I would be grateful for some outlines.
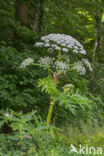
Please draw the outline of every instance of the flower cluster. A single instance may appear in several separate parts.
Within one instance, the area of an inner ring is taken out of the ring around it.
[[[51,67],[53,65],[53,61],[56,60],[54,58],[50,58],[49,56],[46,57],[42,58],[44,57],[40,57],[40,60],[39,58],[38,62],[40,66],[45,68],[46,70],[47,67]]]
[[[51,34],[41,37],[41,42],[36,42],[35,45],[37,47],[43,47],[52,48],[59,51],[60,50],[64,52],[69,52],[70,48],[72,51],[72,52],[77,53],[86,54],[86,52],[83,47],[84,46],[80,44],[77,40],[72,37],[68,35],[62,34]]]
[[[56,68],[56,70],[61,71],[59,70],[64,71],[69,69],[69,64],[66,62],[60,61],[56,61],[54,65]]]
[[[61,56],[61,61],[55,60],[55,58],[52,58],[48,56],[46,57],[41,58],[43,57],[41,57],[38,61],[39,65],[45,69],[48,67],[49,67],[56,70],[58,73],[59,75],[59,73],[63,73],[67,70],[69,69],[69,60],[70,62],[69,58],[65,58],[65,56]]]
[[[74,53],[86,54],[86,52],[83,47],[77,40],[72,37],[68,35],[62,34],[50,34],[42,37],[41,38],[41,42],[36,42],[35,46],[40,47],[47,47],[48,49],[47,51],[51,54],[55,51],[53,50],[58,50],[59,52],[59,56],[58,54],[57,59],[49,57],[49,56],[44,57],[40,57],[40,59],[38,61],[38,65],[39,65],[45,69],[49,68],[51,69],[58,74],[66,73],[66,71],[71,70],[76,70],[80,75],[84,75],[86,72],[86,66],[91,72],[92,70],[92,68],[90,63],[87,59],[83,59],[80,61],[73,64],[71,68],[70,61],[70,60],[68,56],[66,56],[66,52],[63,56],[60,51],[67,52],[71,49]],[[31,58],[26,58],[21,64],[20,68],[24,68],[28,66],[34,62],[35,61]]]
[[[84,67],[86,67],[90,70],[88,71],[93,71],[92,67],[90,63],[87,59],[82,59],[82,61],[80,61],[74,64],[73,70],[74,69],[79,73],[81,74],[79,75],[84,75],[86,72],[86,68]]]
[[[90,63],[87,59],[82,59],[83,64],[90,70],[88,71],[93,71],[92,67]]]
[[[84,67],[82,62],[80,60],[78,63],[77,61],[74,65],[73,69],[75,69],[80,75],[84,75],[86,72],[86,68]]]
[[[30,58],[27,58],[21,63],[20,68],[25,68],[34,62],[34,59]]]

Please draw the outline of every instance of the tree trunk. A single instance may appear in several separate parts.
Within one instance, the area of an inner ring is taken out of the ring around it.
[[[94,58],[99,52],[100,46],[100,42],[101,38],[100,35],[101,37],[100,32],[101,22],[101,18],[99,14],[97,8],[95,11],[95,18],[94,16],[95,24],[96,34],[96,38],[94,46]]]
[[[21,0],[16,0],[16,18],[20,21],[21,25],[24,25],[30,27],[35,31],[38,32],[36,31],[41,31],[42,24],[43,10],[44,0],[36,0],[34,5],[33,0],[28,0],[24,2],[21,2]]]
[[[95,10],[95,12],[94,19],[95,23],[96,37],[94,45],[93,60],[93,68],[92,83],[92,88],[94,92],[96,90],[96,86],[97,82],[96,84],[98,72],[98,64],[97,66],[98,62],[100,48],[101,36],[101,21],[102,15],[101,10],[99,10],[98,6]]]
[[[20,0],[16,0],[16,16],[18,20],[19,20],[22,25],[29,25],[29,6],[30,4],[29,3],[31,2],[25,2],[23,3],[22,1],[22,4]]]

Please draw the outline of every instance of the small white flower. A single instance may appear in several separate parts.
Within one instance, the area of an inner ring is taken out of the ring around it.
[[[64,43],[62,43],[61,46],[66,47],[66,44]]]
[[[78,50],[74,49],[73,51],[74,53],[78,53]]]
[[[44,45],[44,43],[40,42],[36,42],[35,45],[36,47],[40,47]]]
[[[34,59],[30,58],[25,59],[22,63],[21,62],[20,68],[25,68],[34,62]]]
[[[51,44],[47,43],[43,46],[48,47],[50,47],[50,45]]]
[[[57,46],[55,49],[56,50],[61,50],[61,48]]]
[[[67,45],[67,48],[72,49],[72,45]]]
[[[66,48],[62,48],[63,53],[64,52],[67,52],[70,51]]]
[[[78,46],[75,46],[74,49],[77,50],[79,49]]]
[[[86,53],[86,51],[84,49],[80,51],[80,53],[85,55]]]
[[[47,39],[43,42],[48,43],[49,43],[49,40]]]
[[[61,41],[56,41],[57,44],[61,44],[63,42]]]
[[[41,38],[42,41],[46,40],[46,36],[44,36],[42,37]]]
[[[57,46],[57,44],[52,44],[51,46],[52,48],[56,48]]]

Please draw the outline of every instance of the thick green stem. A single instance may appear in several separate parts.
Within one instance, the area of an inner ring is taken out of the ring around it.
[[[60,61],[61,57],[61,50],[59,50],[58,55],[58,61]]]
[[[51,97],[50,102],[50,104],[48,113],[46,121],[46,126],[48,127],[50,123],[52,115],[53,108],[54,104],[54,102]]]
[[[46,122],[46,126],[48,127],[51,121],[51,120],[53,109],[55,103],[52,98],[52,95],[50,95],[50,104],[47,117]],[[56,71],[54,74],[54,82],[57,82],[59,79],[59,75],[56,74]],[[62,60],[61,59],[61,50],[59,50],[58,55],[58,61]],[[50,69],[48,67],[48,69],[50,73]]]

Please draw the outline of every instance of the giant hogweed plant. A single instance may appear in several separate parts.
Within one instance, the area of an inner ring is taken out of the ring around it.
[[[72,37],[68,35],[62,34],[49,34],[49,35],[41,37],[41,42],[37,42],[35,43],[35,47],[41,48],[45,48],[48,56],[42,57],[36,62],[35,63],[33,58],[26,58],[21,64],[20,68],[25,68],[31,64],[42,68],[48,72],[48,76],[39,80],[38,85],[38,86],[42,88],[41,91],[44,91],[49,94],[50,98],[50,104],[48,113],[46,121],[46,126],[49,126],[51,120],[53,108],[56,102],[68,109],[74,114],[77,106],[79,107],[79,106],[83,109],[86,107],[90,108],[90,100],[80,94],[78,91],[75,94],[72,88],[75,87],[71,84],[65,84],[63,88],[63,92],[58,89],[59,83],[61,76],[64,76],[69,72],[77,71],[80,75],[84,75],[85,74],[87,70],[86,71],[87,67],[91,72],[93,70],[89,61],[83,57],[80,61],[77,59],[79,61],[73,62],[71,59],[71,55],[75,54],[76,57],[78,57],[76,55],[85,56],[86,52],[83,47],[77,40]]]

